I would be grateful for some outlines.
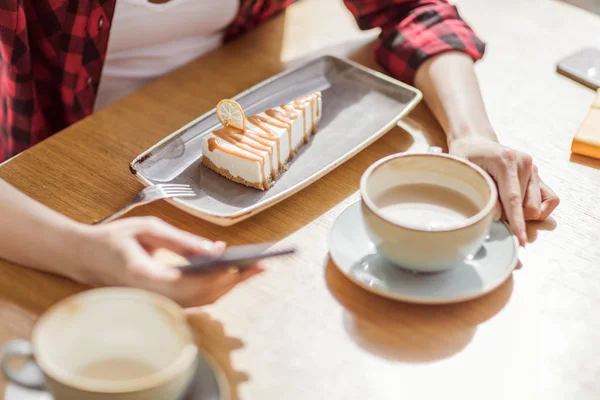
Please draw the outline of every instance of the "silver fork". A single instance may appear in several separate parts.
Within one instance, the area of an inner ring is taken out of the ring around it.
[[[126,205],[122,209],[107,217],[94,223],[93,225],[105,223],[113,220],[121,216],[136,207],[145,204],[158,200],[179,197],[192,197],[196,195],[193,189],[189,185],[181,184],[161,184],[147,187],[142,190]]]

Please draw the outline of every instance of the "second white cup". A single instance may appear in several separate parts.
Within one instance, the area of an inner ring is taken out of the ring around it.
[[[107,288],[87,291],[59,302],[44,314],[34,327],[31,342],[20,340],[9,342],[2,353],[1,366],[7,379],[19,385],[31,388],[48,390],[56,400],[129,400],[178,399],[183,395],[196,369],[198,352],[183,311],[177,304],[161,296],[141,290],[124,288]],[[34,369],[34,373],[12,368],[9,361],[24,357]]]

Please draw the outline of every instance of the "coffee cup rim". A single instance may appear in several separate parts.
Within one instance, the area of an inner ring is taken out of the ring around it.
[[[152,374],[143,377],[118,381],[84,378],[66,370],[55,362],[40,349],[41,330],[54,313],[75,300],[92,296],[108,296],[112,294],[133,296],[141,299],[146,298],[155,305],[163,308],[175,315],[180,314],[185,319],[182,308],[175,302],[163,296],[140,289],[130,288],[112,288],[92,289],[66,298],[53,305],[42,315],[33,328],[32,339],[35,360],[44,373],[56,381],[66,386],[86,392],[99,393],[123,394],[147,390],[161,386],[171,381],[193,364],[198,356],[198,350],[193,341],[191,332],[186,324],[187,340],[176,359],[168,366]]]
[[[368,208],[373,213],[388,223],[404,229],[417,232],[438,233],[444,233],[462,230],[478,223],[489,215],[493,210],[497,201],[498,195],[496,185],[492,179],[482,168],[467,160],[451,155],[443,153],[399,153],[387,156],[373,163],[362,175],[360,183],[360,192],[362,201]],[[393,221],[380,212],[380,208],[376,205],[367,192],[367,183],[375,171],[384,165],[399,158],[409,158],[411,157],[430,157],[443,158],[469,167],[476,171],[486,182],[490,191],[490,196],[487,203],[479,212],[465,220],[464,223],[454,227],[433,230],[421,229],[406,225]]]

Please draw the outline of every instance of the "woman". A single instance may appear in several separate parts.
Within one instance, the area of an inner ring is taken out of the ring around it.
[[[40,0],[33,2],[3,1],[0,12],[0,157],[8,158],[132,91],[152,80],[253,28],[292,4],[294,0],[107,0],[99,2],[90,0]],[[483,56],[484,45],[460,17],[455,7],[444,0],[345,0],[346,5],[362,29],[382,28],[375,53],[378,61],[395,77],[417,86],[446,133],[450,153],[466,158],[484,168],[497,182],[503,211],[523,246],[527,240],[525,221],[546,219],[558,204],[559,199],[541,180],[530,156],[500,144],[487,116],[472,64]],[[113,228],[108,225],[96,231],[105,233]],[[117,224],[135,224],[128,220]]]

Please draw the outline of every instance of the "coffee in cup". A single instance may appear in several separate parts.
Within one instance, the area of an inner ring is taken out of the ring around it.
[[[467,197],[454,189],[427,183],[409,183],[394,186],[388,189],[375,198],[374,202],[380,209],[381,214],[394,223],[403,225],[417,229],[432,230],[446,229],[462,225],[465,221],[480,212],[477,204]]]

